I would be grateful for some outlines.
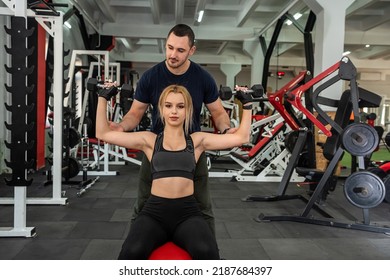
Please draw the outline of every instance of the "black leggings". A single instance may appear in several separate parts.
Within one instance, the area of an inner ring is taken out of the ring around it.
[[[129,234],[124,242],[118,259],[148,259],[153,250],[169,241],[171,241],[188,252],[193,259],[220,259],[217,245],[215,237],[207,223],[203,217],[195,198],[191,196],[175,199],[171,199],[163,198],[151,195],[140,213],[136,219],[132,224]]]

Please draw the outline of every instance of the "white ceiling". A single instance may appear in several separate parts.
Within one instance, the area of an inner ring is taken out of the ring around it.
[[[178,23],[185,23],[193,27],[197,41],[197,51],[193,58],[197,62],[205,64],[235,63],[244,64],[252,64],[249,55],[242,49],[245,41],[257,40],[261,31],[268,44],[273,33],[274,22],[287,11],[292,15],[299,11],[304,15],[296,21],[304,29],[310,11],[303,0],[62,0],[58,0],[54,3],[67,2],[76,7],[83,15],[88,27],[89,32],[97,32],[102,35],[113,35],[116,41],[115,48],[112,52],[112,56],[118,60],[136,62],[154,63],[162,60],[166,35],[171,27]],[[349,56],[363,64],[386,68],[390,68],[390,0],[355,0],[347,10],[345,29],[345,45],[344,49],[352,52]],[[288,66],[302,65],[304,59],[303,34],[293,25],[284,25],[278,44],[278,49],[274,50],[272,63],[278,54],[278,63]],[[199,9],[205,9],[203,20],[200,24],[196,20]]]

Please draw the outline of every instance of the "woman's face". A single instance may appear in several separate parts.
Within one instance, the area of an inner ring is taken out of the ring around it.
[[[163,105],[163,117],[165,121],[165,124],[168,124],[172,126],[182,126],[185,120],[185,116],[186,112],[185,104],[183,96],[181,93],[178,93],[170,92],[167,96]]]

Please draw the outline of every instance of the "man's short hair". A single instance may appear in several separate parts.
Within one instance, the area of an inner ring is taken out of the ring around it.
[[[194,45],[195,41],[195,35],[191,27],[185,24],[177,24],[169,31],[168,36],[172,33],[177,36],[180,37],[182,37],[187,36],[189,39],[190,47],[192,47]]]

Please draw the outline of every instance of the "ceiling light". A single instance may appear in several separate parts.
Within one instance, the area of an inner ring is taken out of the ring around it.
[[[200,10],[199,12],[197,21],[200,22],[201,22],[204,14],[204,10]]]
[[[350,51],[345,51],[342,55],[342,56],[346,56],[350,54],[352,52]]]
[[[293,18],[294,16],[294,19],[298,20],[301,16],[302,18],[302,14],[298,12],[299,13],[294,14]]]
[[[302,14],[298,12],[299,13],[294,14],[293,17],[296,21],[297,20],[301,17],[302,17]],[[285,23],[288,25],[291,25],[292,23],[292,21],[288,19],[288,21],[287,19]]]
[[[67,28],[71,29],[72,27],[68,21],[65,21],[64,24]]]
[[[120,41],[121,39],[121,41],[126,48],[130,49],[130,45],[128,41],[124,38],[119,38]]]

